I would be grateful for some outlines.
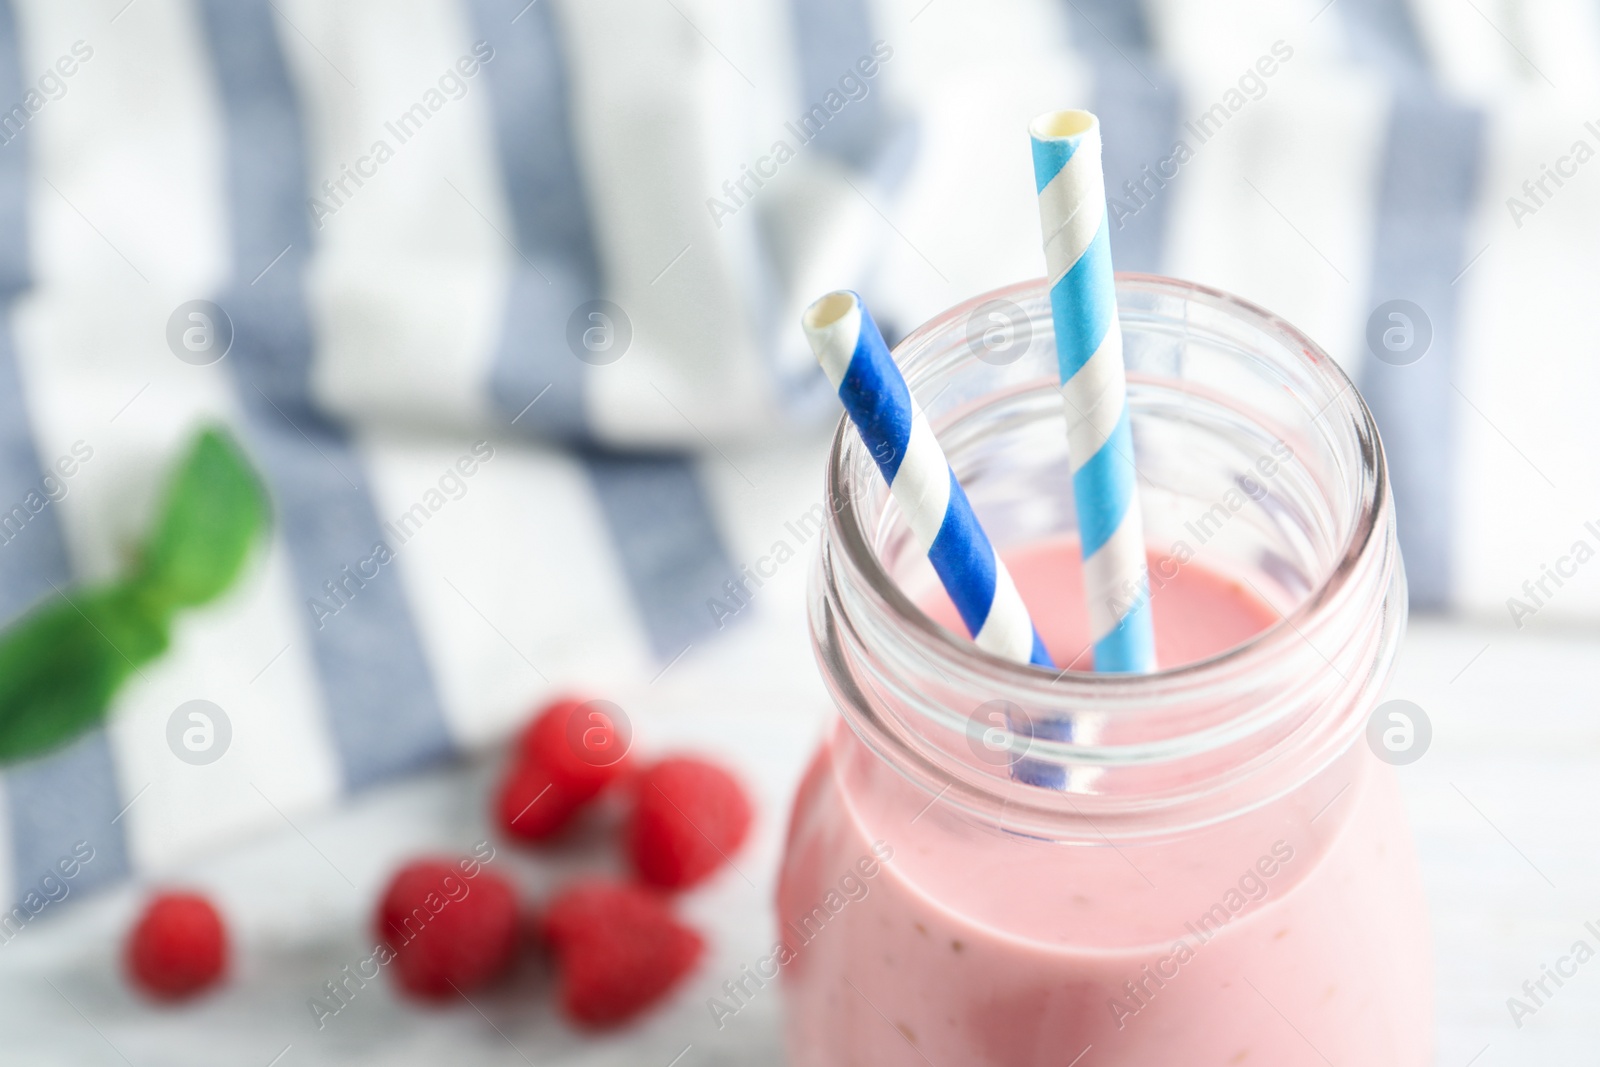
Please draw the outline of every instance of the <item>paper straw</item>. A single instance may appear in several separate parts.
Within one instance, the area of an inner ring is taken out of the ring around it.
[[[1147,567],[1136,480],[1120,326],[1117,315],[1101,157],[1102,145],[1098,118],[1086,111],[1068,110],[1039,115],[1030,128],[1070,458],[1083,555],[1083,571],[1096,671],[1147,672],[1156,669]]]
[[[821,297],[807,309],[801,320],[809,343],[890,488],[921,548],[926,554],[977,646],[1012,661],[1054,667],[1011,577],[979,523],[923,413],[916,404],[877,327],[856,293],[841,289]]]

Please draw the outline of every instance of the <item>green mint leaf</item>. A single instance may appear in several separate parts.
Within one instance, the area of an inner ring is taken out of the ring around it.
[[[116,690],[129,675],[161,654],[168,645],[167,621],[145,601],[136,587],[119,584],[66,597],[54,597],[34,608],[0,635],[0,759],[8,762],[45,753],[101,722]]]
[[[201,605],[217,597],[235,580],[268,523],[268,503],[265,491],[237,443],[226,431],[210,427],[201,433],[174,472],[158,519],[134,571],[117,583],[62,595],[44,601],[0,633],[0,761],[9,762],[42,754],[102,722],[119,687],[137,670],[166,651],[172,618],[179,607]]]
[[[226,430],[210,426],[199,435],[169,485],[161,514],[146,546],[136,580],[151,603],[169,608],[202,605],[216,598],[233,583],[268,524],[269,504],[263,487],[237,442]]]

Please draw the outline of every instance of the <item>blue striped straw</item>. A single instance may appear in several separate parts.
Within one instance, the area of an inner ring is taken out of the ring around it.
[[[1104,186],[1100,125],[1093,113],[1073,110],[1041,114],[1030,126],[1032,148],[1073,477],[1095,670],[1148,673],[1156,667],[1145,549],[1136,480],[1120,326],[1117,315]]]
[[[978,647],[1012,661],[1054,667],[1013,581],[978,522],[923,413],[913,398],[877,327],[856,293],[841,289],[821,297],[807,309],[801,320],[809,343],[890,488],[907,521]]]

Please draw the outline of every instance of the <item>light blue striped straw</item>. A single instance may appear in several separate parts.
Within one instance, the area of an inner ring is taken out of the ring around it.
[[[913,398],[877,327],[856,293],[841,289],[821,297],[807,309],[801,320],[809,343],[885,479],[906,520],[978,647],[1012,661],[1054,667],[1013,581],[978,522],[923,413]]]
[[[1156,667],[1145,548],[1137,488],[1121,334],[1116,305],[1102,164],[1102,143],[1098,118],[1086,111],[1070,110],[1042,114],[1030,125],[1030,131],[1073,480],[1083,556],[1083,571],[1096,671],[1149,673]]]

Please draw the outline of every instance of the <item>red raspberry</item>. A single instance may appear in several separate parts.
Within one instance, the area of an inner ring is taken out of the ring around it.
[[[693,969],[704,949],[704,941],[693,929],[677,921],[663,900],[649,891],[636,886],[600,881],[584,881],[568,887],[552,902],[543,919],[542,932],[557,958],[561,973],[558,997],[562,1011],[576,1024],[592,1029],[620,1024],[659,1000]]]
[[[728,772],[706,761],[688,757],[668,758],[643,771],[636,785],[635,805],[627,829],[627,849],[638,878],[651,885],[674,889],[687,887],[708,877],[743,843],[751,822],[751,806],[741,786]]]
[[[393,877],[380,902],[376,919],[377,934],[395,951],[394,970],[403,989],[424,998],[448,998],[480,988],[504,973],[514,958],[520,936],[517,900],[511,885],[497,874],[481,869],[471,878],[464,873],[464,865],[444,859],[423,859],[408,864]]]
[[[524,730],[517,744],[516,753],[496,796],[495,813],[498,824],[508,835],[527,841],[544,841],[561,831],[581,809],[607,785],[630,769],[627,751],[632,731],[620,709],[603,701],[582,701],[570,697],[548,704]]]
[[[508,836],[531,842],[543,841],[559,833],[586,802],[586,798],[574,796],[565,788],[557,786],[553,776],[541,765],[518,762],[510,768],[500,786],[494,801],[496,822]]]
[[[131,933],[126,946],[126,963],[132,981],[150,996],[167,1000],[184,999],[214,984],[224,972],[227,960],[227,939],[222,920],[211,902],[196,893],[166,892],[151,899]]]
[[[545,767],[558,787],[580,801],[592,798],[627,769],[631,727],[621,709],[607,701],[564,698],[547,704],[524,730],[518,744],[520,764]]]

